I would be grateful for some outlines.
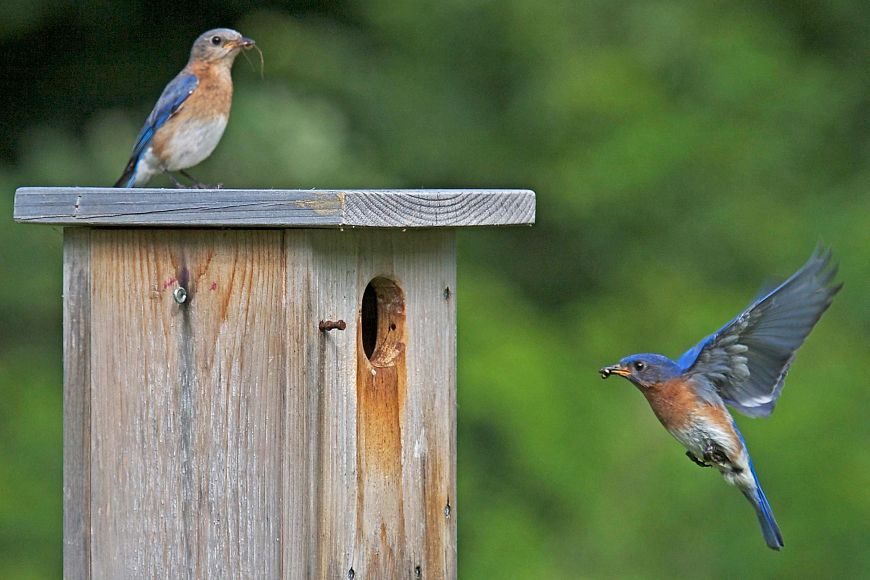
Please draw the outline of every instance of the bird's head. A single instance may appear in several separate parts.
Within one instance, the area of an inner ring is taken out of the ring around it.
[[[605,379],[614,374],[624,377],[639,387],[648,388],[656,384],[676,377],[681,374],[681,369],[675,362],[663,355],[646,353],[627,356],[614,365],[604,367],[599,370],[600,375]]]
[[[195,60],[213,63],[222,61],[231,64],[240,51],[254,47],[256,43],[252,39],[245,37],[235,30],[224,28],[219,28],[205,32],[196,39],[191,51],[191,60]]]

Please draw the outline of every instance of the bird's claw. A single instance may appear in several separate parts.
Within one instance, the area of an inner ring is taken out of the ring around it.
[[[711,463],[706,463],[697,458],[691,451],[686,451],[686,456],[694,463],[699,466],[707,468],[712,467]]]

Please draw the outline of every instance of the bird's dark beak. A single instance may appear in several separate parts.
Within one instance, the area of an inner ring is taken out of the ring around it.
[[[621,376],[626,377],[630,375],[630,371],[621,365],[618,364],[600,368],[599,373],[603,379],[607,379],[611,374],[615,374]]]
[[[246,50],[251,48],[256,45],[254,40],[246,37],[239,38],[241,39],[231,41],[227,44],[231,44],[230,48],[238,48]]]

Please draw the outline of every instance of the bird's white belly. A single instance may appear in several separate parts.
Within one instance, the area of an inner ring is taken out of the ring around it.
[[[703,428],[699,425],[695,424],[691,424],[687,427],[682,429],[677,429],[669,430],[672,435],[689,451],[693,453],[697,458],[702,458],[709,442],[714,439],[711,435],[708,428]]]
[[[148,182],[152,176],[161,172],[161,166],[159,161],[153,153],[152,147],[148,147],[143,154],[138,163],[135,171],[134,186],[139,186]]]
[[[672,435],[689,451],[697,458],[703,460],[707,447],[711,443],[720,448],[726,453],[729,461],[725,464],[716,464],[717,468],[729,483],[747,486],[755,484],[749,469],[749,458],[745,448],[739,441],[733,439],[730,433],[711,422],[694,420],[690,422],[685,428],[669,430]]]
[[[172,171],[193,167],[204,160],[213,152],[220,140],[226,127],[228,119],[226,116],[219,116],[213,120],[208,121],[190,120],[178,129],[167,144],[165,156],[167,158],[166,169]]]

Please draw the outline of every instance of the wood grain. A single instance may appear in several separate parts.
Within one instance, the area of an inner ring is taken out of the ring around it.
[[[90,229],[66,229],[64,235],[63,292],[64,408],[64,458],[63,491],[64,496],[63,537],[64,578],[71,580],[91,578],[91,504],[90,499],[91,471],[91,382],[90,271]]]
[[[16,190],[14,216],[17,222],[70,225],[181,226],[212,227],[308,227],[328,228],[360,227],[397,228],[529,225],[535,222],[535,193],[527,190],[219,190],[31,187]]]
[[[280,564],[281,503],[282,427],[285,313],[283,300],[284,266],[281,231],[95,230],[91,232],[92,255],[92,467],[91,484],[93,569],[95,577],[218,578],[222,577],[277,578]],[[188,290],[188,300],[179,306],[171,293],[180,284]]]

